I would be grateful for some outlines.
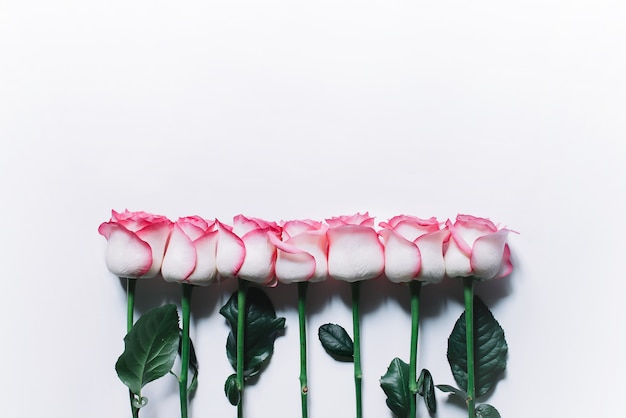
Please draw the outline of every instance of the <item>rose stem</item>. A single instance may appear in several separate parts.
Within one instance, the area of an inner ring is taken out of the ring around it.
[[[136,285],[137,279],[127,278],[127,334],[132,329],[134,322],[134,311],[135,295]],[[129,395],[132,414],[133,418],[139,418],[139,408],[135,407],[133,402],[135,398],[135,394],[129,389]]]
[[[189,332],[190,324],[190,309],[193,286],[184,282],[182,285],[182,298],[181,302],[182,312],[182,336],[181,359],[181,370],[179,380],[180,403],[181,411],[181,418],[187,418],[188,412],[188,372],[189,366],[190,344]]]
[[[299,324],[300,346],[300,374],[301,396],[302,418],[308,418],[308,397],[307,374],[307,351],[306,328],[306,298],[308,286],[308,282],[298,282],[298,304]]]
[[[468,410],[468,418],[476,418],[475,407],[475,378],[474,374],[475,370],[474,361],[474,331],[473,327],[474,323],[473,318],[473,307],[474,279],[470,277],[463,278],[464,290],[465,316],[466,326],[466,338],[467,360],[467,374],[468,378],[467,387],[467,397],[466,401]]]
[[[240,395],[239,402],[237,406],[238,412],[238,418],[243,418],[244,366],[244,341],[246,317],[246,297],[248,282],[242,279],[238,279],[238,302],[237,307],[238,311],[237,334],[237,338],[236,342],[237,346],[237,368],[236,372],[237,376],[237,385]]]
[[[420,296],[422,284],[420,281],[414,280],[409,283],[410,293],[411,317],[411,336],[410,359],[409,379],[410,401],[410,418],[416,418],[416,408],[417,382],[417,355],[419,327],[419,318]]]
[[[351,283],[352,299],[353,326],[354,342],[353,354],[354,364],[355,393],[356,397],[356,418],[362,418],[362,375],[360,353],[360,335],[359,314],[360,282],[356,281]]]

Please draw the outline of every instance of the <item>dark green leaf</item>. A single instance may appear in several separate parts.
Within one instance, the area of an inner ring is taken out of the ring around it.
[[[386,403],[390,410],[399,418],[405,418],[409,416],[410,410],[411,394],[409,388],[409,365],[398,358],[394,358],[390,364],[385,375],[380,378],[380,385],[387,396]]]
[[[142,315],[124,338],[125,350],[117,361],[115,367],[120,380],[135,394],[139,394],[143,386],[165,375],[172,369],[179,346],[179,331],[178,316],[176,306],[171,303],[151,310]]]
[[[237,378],[236,374],[231,374],[227,379],[225,383],[224,390],[225,394],[232,406],[237,406],[240,401],[240,392],[237,386],[237,381],[236,383]]]
[[[501,416],[497,410],[492,406],[487,404],[482,404],[477,406],[475,410],[477,418],[501,418]]]
[[[259,373],[263,364],[270,358],[273,353],[275,340],[279,332],[285,328],[285,318],[277,318],[271,301],[261,289],[253,287],[247,289],[244,346],[244,375],[248,378]],[[238,306],[237,292],[234,292],[226,304],[220,309],[220,313],[226,318],[231,328],[226,345],[228,359],[234,369],[236,369],[237,357],[236,347]]]
[[[353,345],[353,341],[344,328],[335,324],[326,324],[321,326],[318,331],[318,334],[320,341],[327,352],[332,355],[344,359],[352,359],[354,350]]]
[[[425,404],[430,413],[435,414],[437,408],[435,394],[434,385],[431,373],[426,369],[422,369],[417,383],[417,391],[424,399]]]
[[[436,389],[437,388],[443,392],[448,393],[450,393],[464,400],[466,400],[467,396],[466,392],[465,392],[450,385],[436,385]]]
[[[474,337],[476,397],[484,396],[495,384],[506,367],[506,358],[508,349],[503,330],[484,303],[478,297],[474,297]],[[467,356],[465,314],[464,312],[457,321],[448,341],[448,358],[455,381],[463,390],[467,390]]]
[[[417,393],[421,396],[425,395],[424,394],[424,381],[427,370],[426,369],[422,369],[422,370],[419,377],[418,376],[417,385]]]

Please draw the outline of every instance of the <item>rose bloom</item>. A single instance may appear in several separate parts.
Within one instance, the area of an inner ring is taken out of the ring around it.
[[[100,225],[97,231],[107,239],[105,258],[107,267],[111,272],[119,277],[130,278],[151,278],[157,275],[161,267],[166,244],[172,229],[173,223],[166,217],[143,212],[132,212],[125,210],[122,214],[113,210],[111,220]]]
[[[326,279],[328,273],[327,252],[328,246],[326,232],[328,226],[319,221],[307,220],[293,220],[282,223],[282,240],[275,235],[270,235],[271,242],[277,247],[277,259],[275,269],[275,273],[278,280],[283,283],[287,283],[309,281],[314,282]]]
[[[444,257],[446,268],[446,274],[450,277],[466,277],[471,276],[479,280],[485,280],[503,277],[509,274],[513,268],[510,259],[510,251],[506,242],[509,231],[508,229],[499,229],[493,222],[488,219],[458,214],[454,225],[449,219],[446,223],[451,235]]]
[[[384,249],[377,232],[373,229],[374,218],[365,213],[348,216],[334,217],[326,220],[329,226],[327,233],[328,241],[328,263],[329,275],[335,279],[351,282],[376,278],[384,272]]]
[[[383,237],[385,245],[385,275],[390,281],[398,283],[416,280],[432,283],[439,283],[445,275],[445,266],[443,254],[443,246],[449,235],[447,228],[440,229],[440,224],[435,217],[426,220],[411,216],[400,215],[392,218],[387,222],[380,222],[381,229],[379,233]]]
[[[277,237],[281,235],[281,228],[275,223],[256,218],[248,218],[242,215],[234,216],[232,228],[216,220],[218,239],[216,260],[218,273],[224,278],[235,277],[246,280],[267,285],[275,285],[275,274],[276,248],[270,239],[270,235]]]
[[[166,281],[206,286],[217,278],[216,259],[216,253],[218,233],[215,227],[215,221],[208,221],[198,216],[178,218],[174,225],[166,251],[161,269],[162,276]]]

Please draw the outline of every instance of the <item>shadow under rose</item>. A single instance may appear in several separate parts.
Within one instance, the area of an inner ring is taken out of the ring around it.
[[[361,281],[359,294],[360,312],[362,316],[370,314],[374,312],[382,305],[386,303],[390,300],[394,300],[400,304],[404,298],[404,286],[388,281],[383,275],[377,278]],[[338,280],[329,279],[328,282],[334,283],[329,299],[334,294],[341,298],[341,299],[349,310],[352,306],[352,291],[350,283]],[[406,287],[407,296],[408,294],[408,287]],[[408,306],[408,295],[407,301]]]
[[[204,287],[198,286],[194,287],[192,302],[192,316],[198,319],[206,319],[213,315],[219,314],[219,309],[226,304],[232,293],[237,291],[237,280],[233,279],[223,279]]]
[[[181,293],[180,286],[176,284],[164,281],[160,276],[148,279],[136,279],[135,296],[134,304],[135,308],[135,321],[142,315],[151,309],[162,306],[168,303],[180,304]],[[120,284],[127,294],[128,279],[120,278]]]
[[[154,308],[170,303],[177,305],[180,314],[181,299],[182,295],[182,286],[178,283],[166,282],[162,277],[158,276],[151,279],[137,279],[135,294],[135,320],[148,311]],[[237,289],[237,284],[236,280],[229,279],[213,283],[207,286],[193,286],[191,305],[191,314],[193,318],[198,319],[206,318],[215,313],[217,305],[221,306],[226,303],[231,293]],[[126,293],[127,291],[127,279],[121,277],[120,284]]]
[[[433,284],[425,285],[422,290],[421,307],[420,315],[423,317],[438,317],[447,308],[450,301],[454,302],[462,307],[464,305],[463,292],[463,278],[450,278],[446,277],[443,281],[437,284]],[[474,285],[474,293],[481,298],[490,309],[495,306],[502,300],[509,296],[512,292],[513,273],[507,277],[477,282]],[[410,313],[410,308],[408,304],[403,304]]]

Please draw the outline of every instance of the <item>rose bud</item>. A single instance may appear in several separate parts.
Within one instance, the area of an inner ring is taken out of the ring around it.
[[[335,279],[352,282],[376,278],[384,272],[384,249],[378,234],[373,228],[374,218],[367,214],[357,214],[350,216],[334,217],[326,220],[329,226],[327,233],[329,247],[328,254],[328,261],[329,275]]]
[[[448,247],[445,251],[444,258],[446,266],[446,274],[450,277],[466,277],[471,276],[479,280],[485,280],[503,277],[509,274],[512,270],[512,264],[510,260],[510,251],[506,242],[509,231],[508,229],[499,229],[488,219],[459,214],[454,224],[449,219],[446,224],[451,234]]]
[[[232,227],[216,221],[217,229],[219,233],[216,259],[218,272],[223,278],[234,277],[266,285],[275,285],[275,274],[276,248],[270,239],[270,235],[280,236],[281,230],[276,223],[254,218],[247,218],[241,214],[234,218]]]
[[[270,240],[277,248],[277,258],[275,270],[277,279],[283,283],[301,282],[308,281],[314,282],[326,279],[328,274],[327,251],[328,246],[326,234],[327,226],[321,222],[309,220],[295,220],[284,222],[282,226],[282,240],[275,235],[270,234]]]
[[[398,283],[416,280],[432,283],[439,283],[445,275],[445,266],[443,254],[443,244],[448,239],[449,233],[445,227],[441,229],[440,224],[434,217],[426,220],[411,216],[401,215],[391,218],[387,223],[383,222],[379,223],[382,228],[379,232],[385,242],[385,275],[390,281]]]
[[[174,225],[166,251],[161,269],[162,276],[166,281],[206,286],[215,280],[217,276],[216,261],[216,252],[218,232],[215,228],[215,221],[209,222],[197,216],[178,218]]]
[[[151,278],[157,275],[161,267],[166,244],[172,229],[173,223],[166,217],[143,212],[132,212],[125,210],[122,214],[112,210],[112,217],[110,221],[101,224],[98,229],[99,233],[107,239],[105,258],[107,267],[111,272],[119,277],[130,278]]]

